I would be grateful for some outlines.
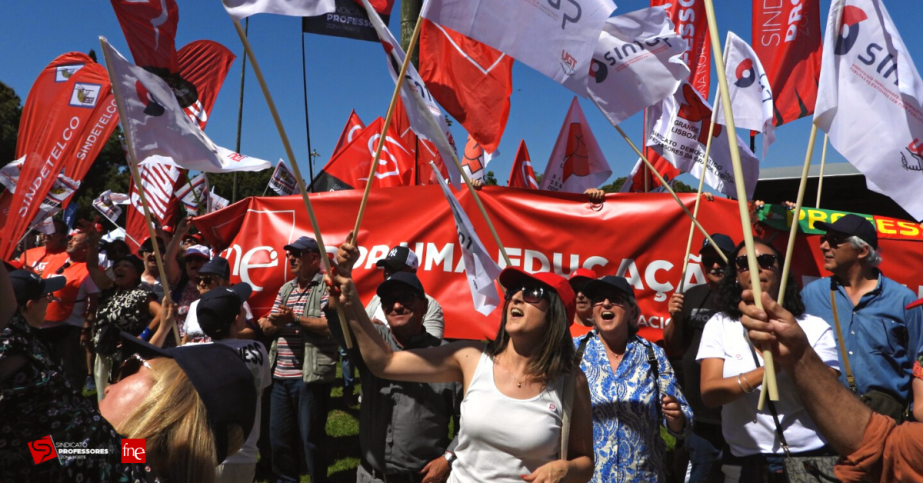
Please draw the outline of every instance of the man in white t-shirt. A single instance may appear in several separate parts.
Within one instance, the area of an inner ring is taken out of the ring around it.
[[[216,482],[223,483],[253,482],[258,457],[257,442],[260,433],[261,393],[272,383],[268,353],[261,342],[236,338],[245,325],[245,316],[243,305],[252,293],[252,289],[249,284],[243,282],[230,287],[219,287],[206,292],[197,302],[195,309],[196,320],[204,332],[214,343],[226,345],[236,350],[253,375],[257,395],[254,422],[250,434],[240,451],[226,458],[216,469]]]
[[[201,296],[213,289],[230,286],[230,264],[224,257],[215,257],[203,265],[199,270],[195,280],[189,283],[194,283]],[[198,300],[191,303],[183,327],[183,344],[211,342],[210,337],[203,331],[198,322],[196,311]],[[245,316],[245,326],[237,336],[241,339],[255,339],[256,332],[252,323],[253,317],[249,304],[245,301],[243,305]]]

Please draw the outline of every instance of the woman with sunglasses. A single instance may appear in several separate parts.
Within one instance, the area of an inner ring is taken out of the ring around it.
[[[568,330],[573,321],[575,310],[574,293],[564,278],[550,273],[529,274],[513,267],[506,268],[500,275],[500,283],[508,289],[496,338],[485,344],[479,341],[461,341],[426,349],[392,351],[372,325],[350,277],[351,268],[359,257],[351,235],[337,253],[338,268],[325,279],[331,287],[330,300],[342,306],[366,365],[377,377],[414,382],[462,382],[464,388],[458,444],[449,482],[587,482],[593,471],[592,426],[587,380],[574,363],[575,350]],[[573,389],[573,406],[566,455],[561,456],[561,442],[564,394],[567,384]],[[336,312],[330,310],[327,318],[335,317]]]
[[[736,276],[728,275],[722,280],[717,297],[719,312],[710,319],[703,332],[697,357],[701,367],[701,390],[703,402],[710,407],[721,407],[723,435],[730,447],[730,454],[725,455],[722,469],[728,481],[786,481],[783,471],[785,453],[775,419],[784,425],[783,437],[791,454],[805,456],[831,454],[798,396],[787,373],[776,371],[780,400],[766,405],[762,411],[757,410],[759,395],[757,389],[762,383],[764,371],[761,353],[750,345],[740,321],[741,291],[751,288],[751,276],[745,247],[742,242],[735,250],[732,266],[736,268]],[[834,372],[839,368],[835,342],[829,324],[815,316],[807,315],[794,278],[789,275],[783,307],[794,315],[816,352]],[[778,301],[784,259],[779,252],[765,241],[754,239],[761,290]]]
[[[594,446],[596,466],[592,482],[664,482],[666,444],[661,435],[661,426],[674,437],[681,438],[689,432],[693,415],[664,352],[661,348],[637,336],[640,311],[631,286],[624,277],[607,276],[587,282],[582,290],[592,305],[593,332],[573,339],[578,348],[578,358],[589,383],[592,405]]]

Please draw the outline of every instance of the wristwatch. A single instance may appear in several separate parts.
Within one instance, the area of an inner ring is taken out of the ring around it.
[[[443,456],[449,464],[451,466],[457,458],[457,457],[454,453],[450,451],[446,451]]]

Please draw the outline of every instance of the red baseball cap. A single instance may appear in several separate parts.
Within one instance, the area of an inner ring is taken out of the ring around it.
[[[550,272],[528,273],[517,267],[507,267],[501,273],[499,279],[501,284],[507,288],[514,288],[528,280],[537,281],[549,287],[557,293],[564,305],[566,310],[568,326],[572,325],[574,320],[576,310],[575,301],[576,297],[574,292],[567,279],[556,274]]]
[[[568,280],[575,293],[580,292],[584,284],[589,281],[597,278],[596,272],[591,269],[583,268],[577,268],[570,276]]]
[[[905,307],[905,310],[909,310],[914,308],[917,307],[923,306],[923,298],[920,299],[909,304]]]

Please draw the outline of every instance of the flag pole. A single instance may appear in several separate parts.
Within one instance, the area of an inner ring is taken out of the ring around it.
[[[817,192],[815,208],[820,208],[822,189],[825,164],[827,153],[829,141],[828,135],[825,132],[824,138],[824,142],[822,151],[822,155],[819,175]]]
[[[360,205],[353,231],[354,235],[354,240],[358,240],[361,223],[363,218],[371,188],[373,183],[387,135],[393,116],[411,58],[417,43],[421,29],[422,22],[418,19],[410,40],[409,46],[396,81],[390,104],[388,109],[370,168],[369,174]]]
[[[236,147],[235,152],[240,153],[241,147],[241,137],[242,117],[244,94],[245,75],[247,59],[247,54],[245,50],[242,60],[242,66],[240,82],[240,90],[237,125],[236,138]],[[235,170],[232,177],[232,202],[236,202],[237,190],[238,174]],[[248,35],[249,23],[249,18],[245,18],[245,35]]]
[[[170,294],[169,282],[164,266],[161,251],[152,222],[152,218],[138,169],[138,163],[131,129],[123,129],[129,156],[129,165],[134,183],[140,197],[148,231],[151,241],[163,289],[165,294]],[[125,124],[127,119],[123,96],[116,92],[120,87],[118,82],[113,82],[112,86],[120,118]],[[109,50],[106,46],[107,41],[104,36],[100,36],[101,47],[105,58],[107,70],[111,79],[117,79],[111,69],[113,64],[109,56]],[[177,346],[182,345],[175,323],[172,330]]]
[[[484,218],[496,244],[497,244],[501,255],[507,266],[513,266],[493,224],[487,213],[485,208],[477,192],[474,188],[471,182],[459,160],[456,153],[452,151],[451,157],[462,177],[479,210]]]
[[[788,277],[790,272],[791,262],[796,236],[798,230],[799,222],[806,185],[818,130],[817,125],[813,123],[809,139],[798,192],[787,245],[784,265],[782,269],[782,275],[778,299],[778,303],[782,305],[784,301]]]
[[[258,81],[289,159],[304,203],[307,210],[315,237],[321,256],[321,261],[325,270],[330,273],[331,265],[317,220],[292,148],[269,90],[246,34],[238,19],[231,17],[232,21],[244,47],[245,51],[250,57],[254,73]],[[337,310],[343,332],[346,348],[353,348],[352,339],[349,332],[343,307],[337,303]]]
[[[194,186],[192,185],[190,176],[189,175],[189,170],[187,169],[185,173],[187,180],[187,185],[189,186],[194,198],[197,207],[196,211],[196,215],[198,215],[201,208],[201,202],[197,193]],[[236,184],[236,178],[235,181]],[[207,181],[207,176],[206,179]],[[207,206],[206,209],[207,211]]]
[[[726,118],[726,127],[731,138],[729,143],[730,155],[732,162],[743,234],[745,243],[752,289],[756,306],[763,310],[761,297],[762,293],[759,278],[759,267],[757,263],[754,244],[745,184],[738,145],[733,137],[737,134],[731,105],[725,64],[723,56],[714,56],[719,82],[719,91]],[[774,361],[771,352],[768,347],[764,347],[762,351],[765,366],[763,392],[767,392],[771,401],[779,401],[778,388],[776,382]],[[714,9],[713,0],[705,0],[704,4],[707,18],[710,39],[713,52],[722,52],[718,29]]]
[[[693,216],[697,218],[707,170],[713,136],[713,132],[717,116],[717,108],[713,108],[712,113],[702,166],[696,200],[693,212]],[[683,268],[679,287],[676,293],[684,293],[684,288],[686,276],[695,228],[694,224],[691,224],[687,243],[686,252],[683,261]],[[726,44],[723,55],[723,59],[726,63],[729,49]],[[715,245],[715,252],[720,252],[722,251]],[[754,139],[751,135],[751,147]],[[715,96],[720,97],[720,90]]]
[[[314,163],[312,153],[310,134],[309,114],[308,107],[308,95],[306,79],[306,62],[305,58],[306,54],[305,49],[304,33],[302,29],[301,36],[302,58],[303,86],[304,94],[304,106],[307,143],[307,149],[309,160],[309,174],[312,181],[310,187],[312,194],[314,191],[313,181],[314,179]]]

